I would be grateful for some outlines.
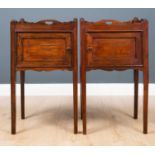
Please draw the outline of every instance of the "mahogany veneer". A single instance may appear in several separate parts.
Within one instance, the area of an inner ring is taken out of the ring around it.
[[[134,118],[137,119],[138,115],[138,70],[143,72],[144,93],[143,124],[143,133],[147,133],[148,97],[148,83],[149,79],[148,60],[148,21],[144,19],[139,20],[138,18],[134,18],[134,19],[130,21],[124,22],[113,20],[103,20],[96,22],[90,22],[83,19],[80,20],[81,36],[81,66],[80,70],[81,74],[81,117],[83,120],[83,133],[85,134],[87,133],[86,120],[86,72],[97,69],[110,71],[115,70],[119,70],[119,71],[123,70],[132,69],[134,70]]]
[[[74,120],[74,133],[78,133],[78,125],[77,121],[78,117],[77,98],[77,43],[77,19],[74,19],[74,21],[68,22],[62,22],[54,20],[43,20],[35,23],[27,22],[23,19],[19,21],[12,21],[11,24],[11,119],[11,130],[12,134],[16,134],[16,92],[15,88],[16,80],[16,72],[20,70],[21,88],[21,118],[24,119],[25,117],[24,85],[25,79],[25,71],[28,70],[41,71],[64,70],[68,70],[73,72],[73,96],[74,104],[73,102]]]

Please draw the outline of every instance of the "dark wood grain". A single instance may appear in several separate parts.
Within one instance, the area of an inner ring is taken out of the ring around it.
[[[15,92],[16,76],[16,71],[20,71],[21,89],[21,118],[24,119],[25,117],[25,96],[24,91],[25,75],[25,71],[29,70],[38,71],[66,70],[73,72],[73,105],[74,127],[74,133],[78,133],[78,102],[77,97],[78,93],[77,88],[78,77],[77,66],[77,18],[69,22],[61,22],[53,19],[47,20],[42,20],[35,23],[31,22],[28,22],[23,19],[19,21],[12,21],[11,24],[11,119],[11,126],[12,134],[16,134],[16,96]]]
[[[101,20],[97,22],[90,22],[83,19],[80,20],[81,42],[81,101],[81,106],[82,112],[81,116],[83,121],[83,133],[85,134],[87,133],[86,124],[86,72],[93,70],[102,70],[111,71],[115,70],[120,71],[131,69],[135,70],[134,73],[134,89],[135,87],[134,96],[134,118],[138,118],[138,71],[143,71],[144,77],[144,107],[143,114],[144,112],[143,119],[143,132],[147,134],[147,126],[148,104],[148,81],[149,83],[148,73],[148,20],[135,18],[133,20],[125,22],[114,20]]]

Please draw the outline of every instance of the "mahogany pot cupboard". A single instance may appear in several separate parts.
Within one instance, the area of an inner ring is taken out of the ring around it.
[[[39,21],[35,23],[27,22],[23,19],[19,21],[11,21],[11,130],[12,134],[16,134],[16,72],[18,71],[20,72],[21,90],[21,118],[24,119],[25,117],[24,89],[25,75],[25,70],[42,71],[64,70],[68,70],[73,72],[73,105],[74,127],[74,133],[78,133],[78,124],[77,120],[78,118],[77,95],[77,36],[77,18],[69,22],[62,22],[54,20],[45,20]]]
[[[144,93],[143,104],[143,133],[147,134],[148,100],[148,83],[149,79],[148,60],[148,20],[135,18],[130,21],[124,22],[113,20],[103,20],[95,22],[90,22],[80,18],[80,20],[80,40],[81,44],[80,51],[80,69],[81,99],[81,116],[83,123],[83,134],[87,134],[87,123],[86,115],[87,111],[86,100],[86,72],[99,69],[99,70],[114,71],[112,70],[122,71],[132,69],[134,74],[134,118],[138,119],[138,79],[139,71],[143,72]],[[25,71],[28,70],[41,71],[64,70],[68,70],[73,72],[73,105],[74,127],[74,133],[78,133],[78,114],[77,91],[77,76],[78,72],[77,57],[77,18],[69,22],[62,22],[54,20],[43,20],[35,23],[27,22],[23,19],[19,21],[12,21],[11,24],[11,130],[12,134],[16,134],[16,72],[20,70],[21,92],[21,119],[25,118],[24,86],[25,80]]]
[[[88,71],[100,69],[99,70],[113,71],[112,70],[124,71],[122,70],[132,69],[134,74],[134,118],[137,119],[138,115],[138,72],[143,71],[144,94],[143,102],[143,133],[147,134],[148,96],[148,82],[149,78],[148,67],[148,21],[144,19],[139,20],[138,18],[134,18],[134,19],[130,21],[124,22],[113,20],[103,20],[96,22],[90,22],[83,19],[80,20],[81,46],[81,65],[80,69],[81,89],[81,117],[83,121],[83,134],[87,134],[87,124],[86,113],[87,109],[86,102],[86,72]]]

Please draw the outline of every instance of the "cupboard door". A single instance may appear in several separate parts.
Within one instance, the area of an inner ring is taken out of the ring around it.
[[[69,33],[19,33],[17,39],[18,37],[17,54],[17,67],[43,67],[69,67],[71,66],[72,48],[71,45],[71,34]]]
[[[141,45],[142,45],[141,35],[142,34],[138,32],[134,33],[121,32],[109,33],[95,33],[91,32],[93,33],[87,33],[86,36],[86,44],[87,62],[87,66],[89,67],[93,66],[94,67],[98,67],[103,66],[101,67],[108,66],[125,66],[142,65],[143,63],[142,57],[143,53]]]

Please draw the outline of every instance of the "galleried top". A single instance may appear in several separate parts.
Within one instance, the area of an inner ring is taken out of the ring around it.
[[[31,22],[27,21],[23,18],[22,17],[19,21],[15,20],[10,21],[13,23],[24,24],[37,24],[48,25],[59,24],[76,22],[77,21],[76,17],[75,19],[72,20],[74,21],[63,22],[56,20],[52,19],[48,19],[42,20],[35,22]]]
[[[94,24],[99,25],[97,24],[101,25],[99,24],[106,25],[119,25],[134,24],[141,24],[148,21],[146,20],[148,19],[142,19],[144,18],[140,19],[138,17],[134,17],[132,20],[126,21],[121,21],[117,20],[107,19],[100,20],[95,22],[87,21],[82,18],[81,19],[82,22],[91,23],[89,24]]]

